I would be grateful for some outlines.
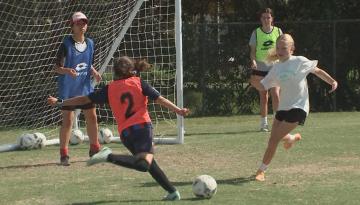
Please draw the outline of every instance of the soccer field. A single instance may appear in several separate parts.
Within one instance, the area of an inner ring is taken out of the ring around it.
[[[311,205],[318,204],[360,204],[360,112],[337,112],[333,113],[311,113],[307,119],[304,127],[298,127],[296,131],[302,132],[303,139],[287,152],[280,145],[277,153],[267,172],[267,180],[263,183],[254,181],[253,176],[260,163],[268,138],[268,133],[257,132],[259,119],[257,115],[245,116],[190,118],[185,119],[186,132],[184,145],[156,145],[156,158],[158,163],[181,193],[182,200],[177,202],[166,202],[160,201],[166,192],[146,173],[142,173],[109,164],[101,164],[86,168],[85,162],[88,158],[88,145],[84,144],[70,147],[71,166],[67,167],[57,166],[59,154],[57,146],[49,146],[41,150],[19,151],[0,153],[0,204],[70,204],[74,205],[93,204],[168,204],[172,203],[181,204],[215,204],[220,205],[227,204],[231,205],[240,204],[307,204]],[[217,194],[211,200],[199,200],[192,195],[192,179],[201,174],[207,174],[212,176],[217,180],[218,186]],[[127,153],[125,148],[118,144],[108,144],[117,153]],[[10,143],[16,140],[7,138],[5,132],[1,132],[0,144]]]

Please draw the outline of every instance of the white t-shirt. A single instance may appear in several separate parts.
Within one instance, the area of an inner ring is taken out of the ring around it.
[[[310,60],[305,57],[301,56],[292,56],[284,62],[279,62],[275,63],[270,71],[266,76],[261,82],[267,90],[273,87],[280,87],[280,101],[279,105],[278,110],[289,110],[295,108],[299,108],[304,110],[308,115],[309,111],[309,102],[308,87],[306,77],[310,72],[314,72],[318,62],[317,60]]]

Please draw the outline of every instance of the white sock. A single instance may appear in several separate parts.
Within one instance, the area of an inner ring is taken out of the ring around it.
[[[266,115],[266,117],[262,117],[261,120],[261,124],[263,125],[267,125],[268,124],[267,120],[268,122],[267,117]]]
[[[263,163],[262,163],[259,168],[259,170],[260,170],[264,172],[265,172],[268,167],[268,165],[267,165]]]

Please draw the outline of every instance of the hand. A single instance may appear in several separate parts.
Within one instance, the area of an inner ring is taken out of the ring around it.
[[[47,103],[52,106],[56,106],[58,99],[52,96],[49,96],[47,99]]]
[[[331,93],[333,92],[337,89],[338,85],[337,81],[335,81],[332,83],[331,84],[332,89],[328,92]]]
[[[77,73],[75,69],[69,68],[67,68],[67,75],[68,73],[71,77],[76,78],[77,77]]]
[[[187,108],[183,108],[175,112],[178,114],[182,116],[187,116],[190,112],[191,111]]]
[[[249,66],[253,69],[257,69],[257,64],[255,60],[251,60],[251,65]]]
[[[102,77],[99,72],[97,72],[94,68],[92,74],[93,75],[96,81],[96,82],[100,82],[102,79]]]

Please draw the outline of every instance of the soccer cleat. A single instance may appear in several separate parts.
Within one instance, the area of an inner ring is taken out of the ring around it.
[[[181,199],[180,193],[178,191],[174,191],[176,192],[170,193],[163,198],[164,201],[177,201]]]
[[[258,181],[262,182],[265,181],[265,172],[260,170],[258,170],[255,177],[255,180]]]
[[[268,124],[262,124],[260,127],[260,131],[263,132],[269,132],[269,129]]]
[[[60,158],[60,165],[65,166],[70,166],[69,160],[69,156],[63,156],[61,157]]]
[[[97,153],[92,156],[87,162],[87,166],[90,166],[98,163],[107,162],[107,159],[108,155],[112,153],[112,150],[110,148],[106,147],[103,148]]]
[[[89,156],[90,158],[94,155],[100,151],[97,151],[89,150]]]
[[[287,150],[291,148],[295,143],[296,142],[300,140],[301,140],[301,136],[300,133],[296,133],[295,135],[294,133],[294,138],[292,139],[288,139],[284,140],[284,142],[283,147]]]

